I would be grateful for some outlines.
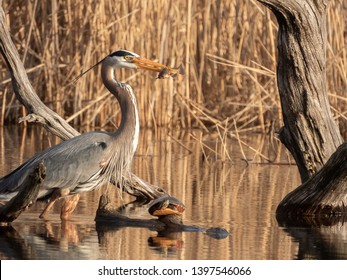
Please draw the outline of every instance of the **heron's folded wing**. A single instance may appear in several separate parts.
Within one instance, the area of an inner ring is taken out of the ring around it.
[[[46,168],[46,177],[41,188],[48,191],[54,188],[72,187],[77,184],[86,181],[96,173],[100,168],[100,164],[108,148],[109,135],[105,133],[100,133],[94,132],[80,135],[43,151],[37,154],[26,162],[21,165],[16,169],[4,177],[0,178],[0,197],[4,197],[8,194],[17,192],[25,179],[36,167],[39,162],[43,161]]]

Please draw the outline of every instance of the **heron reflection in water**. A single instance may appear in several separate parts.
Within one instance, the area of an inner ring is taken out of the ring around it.
[[[119,128],[114,132],[94,131],[80,135],[40,152],[13,171],[0,179],[0,200],[9,200],[19,192],[21,185],[27,176],[28,177],[42,160],[46,168],[46,176],[39,190],[38,199],[50,201],[39,217],[44,218],[54,203],[59,198],[92,190],[112,180],[116,185],[123,186],[123,178],[129,175],[132,159],[138,144],[139,134],[139,119],[135,96],[133,90],[128,84],[117,81],[115,77],[115,69],[120,68],[135,69],[139,68],[159,72],[168,67],[141,57],[133,52],[122,50],[118,50],[109,55],[80,75],[81,76],[97,65],[101,63],[101,74],[104,85],[118,100],[122,116]],[[77,203],[61,208],[61,218],[66,219],[72,213]]]

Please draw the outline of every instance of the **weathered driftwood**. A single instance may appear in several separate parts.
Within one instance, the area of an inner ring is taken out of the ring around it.
[[[5,14],[2,8],[0,0],[0,51],[4,58],[9,69],[11,76],[13,88],[17,98],[25,107],[29,113],[23,120],[30,122],[34,122],[42,124],[46,129],[64,140],[77,136],[79,133],[57,114],[46,106],[39,98],[31,85],[20,57],[13,43],[8,29],[6,25]],[[151,199],[159,197],[167,193],[162,188],[151,184],[143,180],[131,172],[130,177],[125,179],[126,188],[121,189],[129,194],[138,197],[145,197]]]
[[[11,39],[9,31],[6,25],[5,14],[1,5],[0,7],[0,50],[11,74],[12,84],[16,97],[26,108],[29,113],[22,121],[25,120],[29,122],[37,122],[45,126],[50,131],[64,140],[80,134],[69,125],[56,113],[44,105],[35,92],[29,80],[22,62],[16,48]]]
[[[342,215],[346,214],[347,197],[346,178],[347,171],[345,161],[347,156],[346,143],[336,150],[343,142],[339,129],[332,116],[328,101],[326,85],[326,9],[329,1],[319,0],[309,0],[305,1],[297,0],[280,1],[276,0],[257,0],[272,9],[276,17],[279,25],[278,38],[278,55],[277,80],[283,114],[284,125],[279,134],[280,139],[292,154],[297,164],[303,184],[294,191],[288,194],[277,208],[277,218],[282,219],[292,219],[293,221],[314,219]],[[328,160],[335,151],[335,154]]]
[[[0,223],[6,225],[10,223],[16,219],[29,205],[36,201],[37,196],[41,185],[45,177],[45,168],[43,163],[40,163],[30,176],[27,177],[27,178],[20,187],[19,193],[6,204],[0,208]]]

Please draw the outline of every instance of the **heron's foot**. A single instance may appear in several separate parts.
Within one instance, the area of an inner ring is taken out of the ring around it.
[[[56,201],[60,198],[69,194],[69,189],[57,189],[55,190],[54,190],[51,196],[50,200],[40,215],[39,218],[43,219],[46,218],[46,217],[48,213],[51,209]]]
[[[61,212],[60,216],[61,220],[67,220],[73,212],[75,209],[79,201],[80,196],[79,194],[75,194],[64,198],[64,200],[61,208]]]
[[[46,206],[42,212],[39,217],[41,219],[45,219],[48,213],[53,206],[56,200],[51,200]]]
[[[39,216],[40,219],[45,219],[47,214],[45,211],[45,209]]]

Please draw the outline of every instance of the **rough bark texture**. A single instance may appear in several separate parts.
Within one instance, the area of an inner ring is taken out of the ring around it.
[[[326,86],[326,9],[329,1],[319,0],[309,0],[305,1],[297,0],[257,0],[272,9],[279,23],[278,42],[278,55],[277,80],[283,113],[284,125],[280,132],[280,139],[292,154],[297,164],[303,184],[285,197],[278,207],[277,212],[277,218],[282,222],[287,218],[293,223],[311,224],[316,223],[323,224],[332,219],[336,222],[341,217],[347,214],[347,177],[346,166],[347,152],[347,144],[344,144],[337,125],[332,116],[329,105]]]
[[[62,139],[65,140],[73,137],[79,135],[79,133],[57,114],[46,106],[39,98],[32,87],[27,76],[25,69],[18,53],[13,43],[8,29],[6,25],[5,14],[2,8],[0,0],[0,51],[9,69],[11,76],[13,88],[17,98],[25,107],[29,113],[24,119],[29,122],[34,122],[42,124],[48,130]],[[162,188],[153,185],[141,179],[132,173],[129,178],[125,178],[126,188],[121,189],[129,194],[138,197],[144,197],[150,199],[157,198],[167,193]]]
[[[264,4],[268,6],[274,13],[278,21],[279,26],[278,37],[278,55],[277,80],[283,115],[284,125],[280,132],[280,140],[286,146],[293,156],[297,164],[303,183],[321,168],[332,154],[343,141],[339,129],[332,116],[328,101],[326,85],[326,13],[327,1],[319,0],[310,0],[306,1],[298,0],[279,1],[275,0],[259,0]]]
[[[16,219],[29,205],[36,201],[37,196],[41,185],[45,177],[45,167],[41,162],[31,175],[27,177],[27,180],[25,180],[20,188],[18,195],[13,198],[5,205],[0,208],[0,224],[6,224],[10,223]]]
[[[286,196],[277,208],[277,215],[279,219],[288,217],[292,219],[295,216],[305,219],[309,219],[313,218],[317,221],[318,219],[323,224],[327,224],[326,220],[339,218],[347,214],[347,143],[343,143],[337,150],[323,167],[313,176],[307,181]]]

